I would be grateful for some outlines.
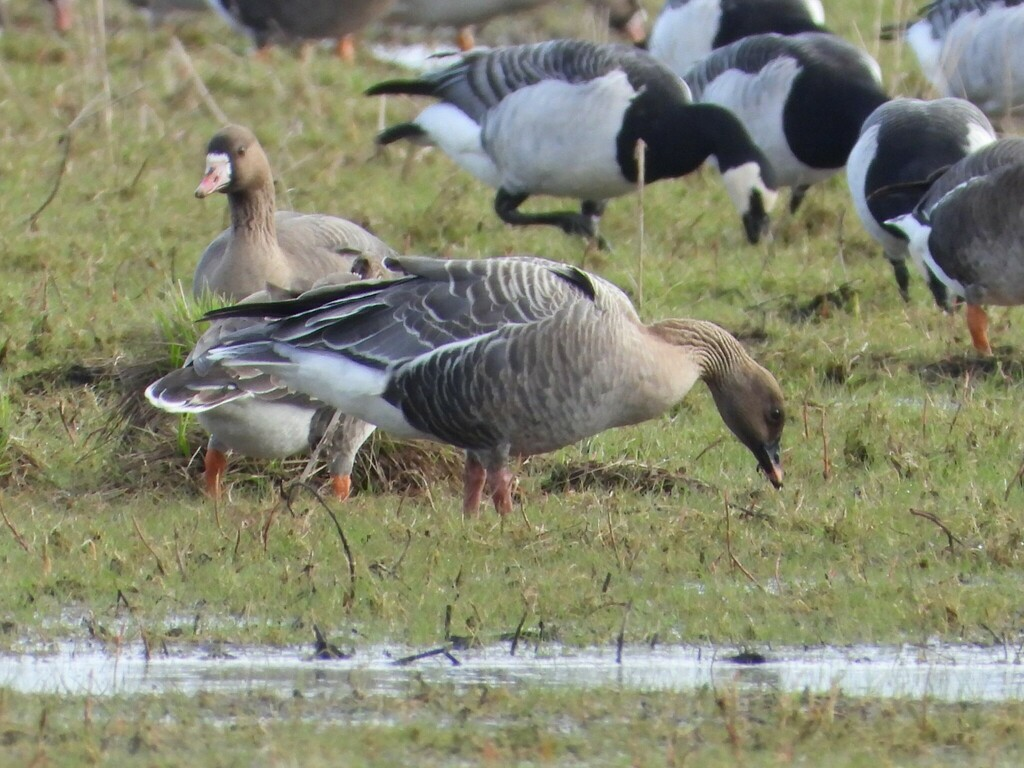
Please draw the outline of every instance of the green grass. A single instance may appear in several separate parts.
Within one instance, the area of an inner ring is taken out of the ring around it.
[[[900,302],[888,265],[859,226],[842,176],[813,190],[796,217],[778,206],[772,243],[751,248],[714,172],[645,190],[646,242],[641,273],[636,196],[612,201],[602,226],[615,250],[598,254],[553,230],[506,228],[491,211],[492,194],[434,152],[407,165],[404,150],[373,151],[380,102],[359,95],[367,86],[396,72],[365,57],[350,69],[319,53],[306,61],[276,50],[268,64],[245,56],[245,44],[208,20],[188,22],[178,31],[195,70],[224,114],[256,129],[275,167],[280,207],[345,214],[405,252],[471,258],[520,251],[585,265],[641,297],[644,317],[692,316],[717,321],[741,336],[786,391],[790,418],[784,438],[785,489],[773,492],[720,421],[706,390],[695,391],[668,418],[599,436],[520,467],[520,514],[462,522],[458,464],[449,452],[411,452],[383,439],[360,461],[358,495],[335,511],[351,551],[354,580],[335,524],[311,493],[297,493],[289,507],[280,494],[305,462],[234,462],[229,500],[217,510],[197,491],[202,430],[143,408],[121,423],[132,366],[177,364],[196,333],[180,295],[203,248],[227,222],[223,200],[194,200],[207,139],[219,127],[164,30],[151,31],[121,8],[110,9],[106,52],[97,49],[93,6],[80,3],[81,27],[65,40],[46,32],[43,9],[23,3],[12,9],[17,31],[0,38],[0,505],[6,518],[0,531],[0,617],[11,624],[0,645],[85,632],[73,616],[109,626],[128,602],[127,634],[172,642],[305,643],[313,620],[337,635],[356,629],[365,642],[438,643],[450,610],[450,632],[489,642],[518,625],[547,627],[566,645],[614,644],[628,608],[625,641],[761,644],[1020,641],[1023,489],[1016,479],[1024,453],[1024,334],[1018,309],[993,311],[994,361],[972,356],[963,318],[941,315],[918,280],[909,306]],[[161,699],[104,703],[91,732],[79,719],[84,702],[4,694],[10,755],[87,762],[155,744],[153,765],[177,761],[166,751],[188,733],[198,751],[228,734],[233,749],[282,763],[299,737],[311,739],[310,763],[327,762],[340,742],[353,756],[384,742],[427,745],[434,762],[483,760],[493,741],[497,764],[604,755],[570,732],[520,749],[510,723],[531,707],[583,707],[577,691],[496,691],[469,735],[399,714],[399,727],[312,726],[318,702],[266,702],[286,725],[256,726],[255,700]],[[733,765],[737,749],[758,764],[808,743],[848,764],[934,764],[950,756],[1000,760],[1020,718],[1015,705],[914,710],[915,705],[843,702],[856,729],[807,725],[818,705],[798,698],[743,703],[740,747],[733,744],[711,693],[660,697],[615,693],[616,711],[594,715],[621,763],[666,760]],[[834,29],[871,41],[878,21],[896,17],[892,3],[856,2],[828,8]],[[626,465],[627,482],[545,493],[552,473],[587,462]],[[872,44],[896,93],[920,92],[916,66],[898,49]],[[890,733],[915,733],[907,754],[864,746],[864,735]],[[203,707],[243,710],[238,730],[201,725]],[[414,115],[413,100],[388,99],[389,122]],[[641,699],[660,710],[649,729],[634,730]],[[667,491],[634,462],[676,478]],[[199,635],[176,631],[200,614]],[[547,13],[551,27],[572,26],[562,15]],[[820,300],[843,288],[842,302]]]

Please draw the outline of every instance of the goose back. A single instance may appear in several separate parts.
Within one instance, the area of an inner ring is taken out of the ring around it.
[[[878,67],[866,53],[834,35],[813,33],[785,36],[772,33],[749,37],[719,49],[694,66],[684,77],[696,100],[717,103],[737,113],[757,144],[765,150],[779,175],[780,185],[811,184],[842,168],[857,139],[864,120],[889,97],[881,86]]]

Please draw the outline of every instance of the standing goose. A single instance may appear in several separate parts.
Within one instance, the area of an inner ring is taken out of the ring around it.
[[[667,0],[652,28],[647,47],[652,54],[682,76],[695,64],[714,50],[749,36],[773,32],[786,35],[815,31],[824,32],[824,11],[820,0]]]
[[[553,0],[397,0],[384,17],[384,22],[407,26],[434,27],[458,27],[457,44],[461,50],[468,51],[475,46],[473,27],[484,23],[496,17],[528,11],[549,3]],[[638,0],[588,0],[589,4],[600,10],[607,10],[609,25],[624,34],[637,44],[645,38],[644,13]]]
[[[240,300],[271,285],[291,293],[299,293],[332,276],[348,281],[357,259],[350,251],[357,250],[373,262],[394,253],[387,245],[354,223],[332,216],[275,210],[275,194],[269,162],[259,142],[248,128],[230,125],[216,134],[208,143],[205,174],[195,193],[200,199],[219,191],[228,196],[232,225],[207,246],[194,274],[193,291],[197,296],[209,292],[230,300]],[[205,485],[210,495],[218,498],[230,451],[259,458],[289,456],[307,447],[320,421],[323,404],[303,399],[283,399],[280,392],[273,391],[237,401],[224,410],[210,411],[201,422],[210,433],[204,466]],[[329,460],[337,496],[344,499],[349,493],[351,463],[346,457],[349,445],[353,454],[366,437],[368,426],[342,415]],[[219,335],[213,328],[206,343],[212,343]]]
[[[782,392],[774,378],[748,355],[738,341],[715,324],[694,320],[668,320],[644,326],[626,296],[611,283],[575,267],[530,257],[465,261],[402,257],[387,261],[407,274],[392,280],[351,284],[278,304],[241,305],[211,312],[210,319],[251,316],[277,318],[226,338],[192,361],[199,376],[234,377],[243,390],[247,375],[266,373],[294,391],[306,393],[405,438],[424,438],[451,444],[467,451],[463,512],[475,515],[486,483],[499,514],[512,510],[509,458],[551,451],[613,427],[637,423],[658,416],[680,400],[699,378],[708,385],[724,422],[749,450],[775,486],[781,486],[780,441],[784,420]],[[198,412],[217,403],[167,403],[151,396],[158,408]]]
[[[977,107],[962,99],[946,98],[929,101],[900,97],[884,104],[870,115],[862,127],[861,134],[848,159],[847,179],[856,212],[870,236],[882,246],[885,257],[891,262],[902,298],[909,302],[909,277],[906,261],[909,254],[906,240],[886,226],[887,221],[913,211],[935,180],[953,164],[997,138],[991,123]],[[941,283],[932,282],[937,301],[943,302],[945,290]]]
[[[355,258],[351,252],[358,251],[372,257],[383,258],[393,253],[392,249],[358,225],[338,217],[276,210],[274,186],[269,161],[255,135],[246,127],[232,125],[224,128],[210,140],[207,149],[205,174],[194,194],[201,199],[217,192],[227,194],[232,225],[211,242],[204,252],[194,274],[193,290],[196,295],[209,291],[229,299],[239,300],[271,284],[292,292],[302,292],[327,275],[350,272]]]
[[[233,318],[216,322],[202,335],[182,367],[154,382],[147,390],[147,397],[173,411],[187,404],[217,402],[218,406],[198,412],[197,419],[210,436],[205,457],[205,492],[212,498],[220,498],[228,456],[233,452],[259,459],[285,458],[316,449],[330,430],[326,446],[333,493],[338,500],[346,500],[351,493],[351,476],[356,453],[375,428],[371,424],[340,413],[334,426],[335,409],[305,395],[292,393],[276,384],[271,376],[258,374],[245,375],[245,390],[240,388],[233,377],[199,376],[192,362],[231,334],[255,324],[256,320],[249,318]],[[293,294],[271,287],[248,296],[242,304],[294,298]]]
[[[1024,0],[934,0],[922,9],[920,19],[905,29],[904,38],[915,53],[925,77],[941,95],[965,98],[978,106],[990,117],[1001,117],[1024,105],[1024,48],[1019,44],[1024,36]]]
[[[792,187],[791,208],[795,212],[810,185],[827,179],[842,169],[868,115],[889,98],[881,86],[878,65],[866,53],[836,36],[823,33],[804,33],[788,36],[772,33],[748,37],[714,51],[684,75],[696,101],[720,105],[735,113],[772,164],[778,185]]]
[[[929,278],[937,280],[954,295],[967,301],[966,316],[974,347],[983,354],[990,355],[992,351],[987,332],[988,320],[983,305],[991,304],[1008,306],[1024,304],[1024,230],[1021,226],[1021,212],[1024,207],[1024,138],[1004,138],[988,144],[955,164],[936,181],[913,212],[895,218],[888,223],[908,239],[910,253],[918,269]]]
[[[741,214],[749,241],[756,242],[768,225],[767,213],[775,202],[773,169],[736,118],[727,110],[712,104],[692,104],[683,81],[646,53],[624,45],[600,45],[571,39],[466,53],[456,64],[414,80],[387,81],[369,88],[368,95],[401,94],[433,96],[441,102],[425,109],[413,122],[392,126],[377,137],[380,145],[406,138],[439,147],[466,171],[498,190],[494,204],[497,214],[510,225],[555,225],[567,233],[596,238],[596,225],[607,199],[635,191],[638,176],[637,143],[646,142],[644,176],[647,183],[688,174],[713,155],[732,201]],[[539,194],[576,198],[582,202],[581,212],[524,213],[518,209],[528,197]]]
[[[262,50],[273,43],[296,39],[305,40],[338,39],[338,55],[347,60],[355,55],[350,36],[386,12],[393,0],[208,0],[209,4],[232,25],[248,32],[253,38],[258,49]]]

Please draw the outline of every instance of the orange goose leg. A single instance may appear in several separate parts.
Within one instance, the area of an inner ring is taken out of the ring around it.
[[[988,319],[984,308],[978,305],[973,305],[968,303],[966,309],[966,320],[971,336],[973,345],[977,351],[984,355],[992,355],[992,349],[989,341],[987,332],[988,326]]]
[[[464,496],[463,513],[464,517],[474,517],[478,515],[484,486],[488,473],[477,459],[467,456],[464,472]]]
[[[456,36],[456,43],[461,51],[469,51],[475,47],[475,40],[472,26],[467,26],[459,29]]]
[[[349,63],[354,63],[356,56],[355,39],[353,34],[347,34],[338,39],[336,49],[337,57],[344,62]]]
[[[53,8],[53,15],[55,30],[62,34],[69,32],[72,28],[73,22],[70,0],[53,0],[52,4]]]
[[[352,484],[350,475],[347,474],[343,475],[336,475],[332,476],[332,487],[336,500],[340,502],[347,500],[351,493]]]
[[[513,483],[513,475],[507,467],[503,467],[497,470],[488,471],[488,478],[490,485],[491,495],[495,508],[499,515],[503,517],[512,512],[513,507],[511,495]]]
[[[211,498],[215,500],[221,498],[221,480],[228,465],[226,453],[214,448],[208,448],[205,455],[204,468],[205,492]]]

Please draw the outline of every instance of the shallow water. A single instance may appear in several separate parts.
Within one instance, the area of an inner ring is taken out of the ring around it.
[[[766,653],[766,663],[743,664],[730,660],[736,650],[694,646],[626,647],[619,665],[612,649],[567,650],[552,644],[523,647],[512,657],[508,645],[450,653],[458,664],[440,654],[399,667],[393,660],[413,651],[379,646],[361,650],[348,660],[314,660],[308,648],[231,647],[214,650],[201,648],[155,656],[146,662],[141,645],[124,648],[117,654],[96,643],[61,643],[0,656],[0,685],[22,692],[99,695],[263,691],[281,694],[335,692],[353,684],[364,692],[400,696],[420,681],[470,686],[482,683],[493,686],[532,685],[587,687],[612,685],[637,690],[684,691],[707,685],[736,687],[741,690],[802,691],[825,692],[837,688],[847,695],[920,698],[926,696],[948,701],[995,701],[1024,699],[1024,665],[1015,649],[933,645],[925,646],[776,649]]]

